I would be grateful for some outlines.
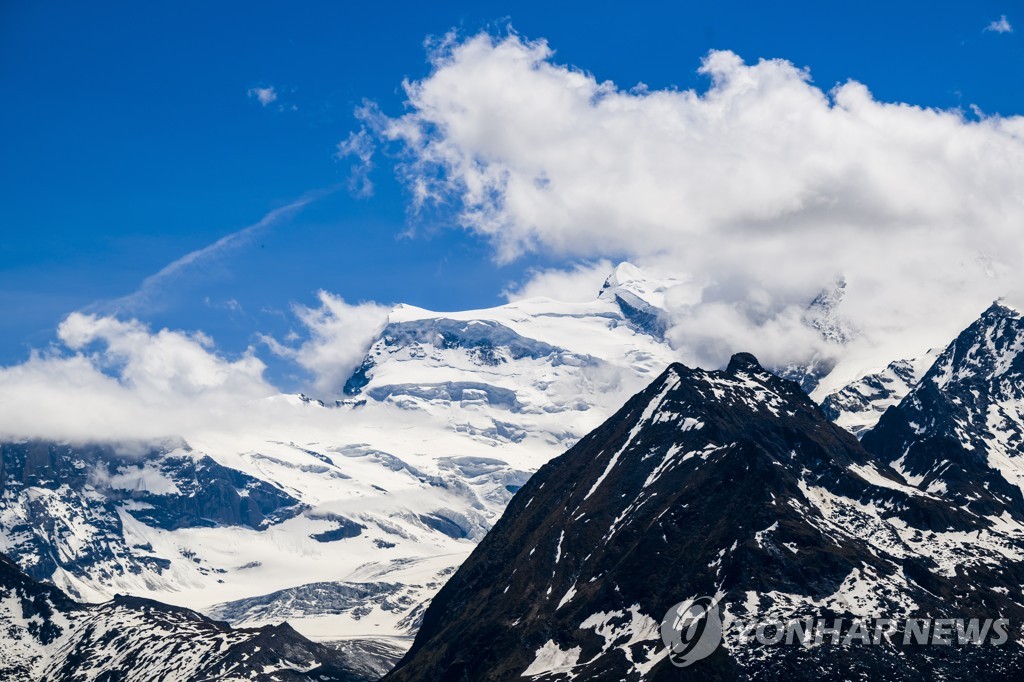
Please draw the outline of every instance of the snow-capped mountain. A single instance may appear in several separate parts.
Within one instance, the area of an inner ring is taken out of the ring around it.
[[[166,680],[233,680],[353,682],[375,678],[350,668],[345,655],[305,639],[287,625],[244,630],[233,629],[188,610],[134,597],[119,597],[107,603],[86,606],[71,599],[54,586],[35,581],[0,554],[0,680],[44,680],[56,682],[98,679],[131,681]]]
[[[803,317],[803,321],[811,328],[817,330],[826,340],[842,344],[847,343],[857,337],[859,333],[856,327],[841,314],[841,306],[846,294],[847,283],[845,278],[839,278],[835,284],[822,291],[809,305]]]
[[[644,271],[629,263],[620,263],[603,283],[599,298],[614,301],[625,318],[638,328],[657,338],[663,338],[670,324],[666,310],[665,295],[667,290],[682,283],[681,280],[671,278],[651,279]]]
[[[461,408],[494,407],[497,413],[482,411],[480,417],[451,425],[455,430],[492,440],[510,440],[540,433],[544,439],[562,444],[573,441],[583,434],[554,425],[574,422],[573,412],[586,412],[596,405],[606,405],[600,396],[658,373],[673,355],[659,337],[664,331],[664,311],[658,306],[667,283],[652,283],[634,266],[623,263],[611,274],[595,301],[587,303],[565,303],[547,299],[530,299],[487,310],[439,314],[405,305],[395,307],[379,340],[372,345],[364,361],[346,385],[346,393],[428,412],[450,409],[453,404]]]
[[[845,297],[847,284],[845,278],[840,278],[832,285],[824,289],[809,303],[802,316],[802,323],[817,334],[824,342],[837,346],[847,345],[858,336],[859,330],[843,316],[841,307]],[[806,362],[770,368],[776,375],[797,382],[808,395],[814,393],[822,380],[833,370],[834,360],[816,353]]]
[[[331,403],[284,395],[239,408],[267,416],[249,431],[181,433],[181,441],[156,445],[25,442],[4,444],[0,478],[0,547],[36,578],[51,581],[78,599],[100,603],[118,594],[141,595],[208,613],[246,627],[288,622],[314,640],[347,640],[342,646],[377,659],[395,658],[409,645],[425,604],[481,539],[532,472],[584,436],[669,363],[673,353],[661,337],[661,298],[668,283],[650,280],[629,264],[618,267],[592,301],[577,304],[531,298],[488,309],[445,314],[399,305],[348,384],[348,394]]]
[[[143,543],[132,545],[121,514],[128,514],[138,523],[166,531],[219,525],[264,528],[296,515],[303,510],[298,501],[269,483],[223,466],[185,446],[159,448],[125,456],[110,444],[77,446],[38,442],[0,444],[0,491],[3,495],[0,517],[4,532],[0,539],[2,550],[33,578],[56,582],[78,598],[94,596],[78,575],[88,576],[95,584],[118,580],[123,574],[161,573],[172,564]]]
[[[922,489],[956,501],[969,510],[982,515],[1003,514],[1019,518],[1024,482],[1024,320],[1019,312],[997,301],[942,352],[921,380],[898,405],[888,409],[874,428],[864,435],[864,446]]]
[[[838,425],[859,436],[874,426],[889,407],[897,405],[920,381],[938,356],[938,350],[931,350],[917,358],[893,361],[880,371],[869,373],[824,396],[820,403],[825,414]]]
[[[868,452],[852,435],[833,424],[797,385],[763,370],[751,355],[738,354],[723,373],[695,370],[676,364],[569,451],[542,468],[516,495],[495,527],[428,606],[416,642],[388,680],[484,679],[593,680],[675,680],[684,674],[671,663],[660,633],[661,618],[677,603],[707,594],[722,610],[724,645],[684,671],[692,679],[895,679],[1013,677],[1024,672],[1021,647],[847,645],[769,646],[743,640],[742,623],[808,618],[1004,617],[1016,626],[1009,638],[1018,642],[1024,607],[1018,589],[1024,581],[1024,508],[1015,498],[999,511],[963,508],[960,500],[904,476]]]

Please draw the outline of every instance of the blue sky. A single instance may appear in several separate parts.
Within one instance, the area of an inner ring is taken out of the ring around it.
[[[129,295],[168,263],[260,220],[266,214],[314,191],[343,186],[183,277],[133,313],[152,326],[204,330],[227,352],[239,352],[264,332],[281,337],[295,326],[291,304],[314,305],[319,288],[355,301],[406,302],[434,309],[460,309],[498,304],[507,285],[523,280],[529,268],[559,265],[562,261],[534,253],[499,267],[487,240],[452,226],[455,217],[441,209],[410,223],[408,190],[394,177],[394,160],[377,156],[372,197],[356,197],[345,189],[352,161],[335,159],[336,145],[359,126],[352,111],[367,99],[392,116],[403,112],[402,79],[422,79],[430,73],[423,40],[456,29],[463,36],[514,27],[522,36],[547,39],[558,63],[572,65],[626,88],[642,82],[651,88],[707,89],[707,79],[696,71],[710,49],[730,49],[749,61],[779,57],[809,68],[815,83],[826,90],[850,78],[864,82],[878,100],[1007,115],[1024,113],[1024,53],[1018,32],[984,30],[1003,16],[1024,31],[1024,7],[1019,2],[931,3],[649,3],[402,3],[373,7],[368,3],[255,3],[95,4],[14,2],[0,6],[0,84],[6,105],[0,109],[0,178],[4,206],[0,227],[0,364],[14,364],[52,341],[56,326],[68,313]],[[272,87],[277,99],[263,105],[254,90]]]

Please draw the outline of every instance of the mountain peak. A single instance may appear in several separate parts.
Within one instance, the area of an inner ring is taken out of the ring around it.
[[[1021,312],[1017,309],[1006,302],[1005,298],[1000,297],[993,302],[986,311],[982,314],[982,318],[997,317],[1004,317],[1021,318]]]
[[[679,280],[655,278],[640,268],[628,262],[621,262],[607,277],[598,295],[600,299],[614,302],[625,319],[637,330],[650,335],[657,339],[662,339],[669,326],[669,317],[665,309],[664,293],[669,288],[678,284]]]
[[[1018,519],[1024,519],[1024,475],[1020,464],[1024,443],[1024,320],[1019,312],[997,299],[941,353],[925,375],[897,406],[888,408],[875,427],[864,436],[863,443],[867,449],[927,490],[941,490],[947,499],[957,500],[974,513],[995,517],[1006,511]]]
[[[646,273],[642,269],[627,261],[623,261],[617,265],[607,277],[602,287],[602,291],[619,287],[630,282],[647,279]]]
[[[746,352],[739,352],[732,356],[726,370],[727,373],[734,374],[742,370],[765,371],[755,356]]]

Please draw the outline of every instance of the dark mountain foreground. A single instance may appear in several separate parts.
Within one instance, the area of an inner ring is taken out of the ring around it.
[[[926,467],[927,449],[916,451],[913,471],[944,469],[947,486],[932,485],[936,476],[909,476],[830,421],[796,384],[773,376],[748,354],[737,354],[725,371],[702,371],[675,364],[595,431],[542,469],[516,494],[503,517],[428,607],[415,644],[386,680],[581,680],[884,679],[1024,679],[1021,586],[1024,582],[1024,509],[1019,491],[1003,490],[987,477],[956,477],[937,460]],[[682,602],[681,613],[707,616],[661,625],[669,609]]]

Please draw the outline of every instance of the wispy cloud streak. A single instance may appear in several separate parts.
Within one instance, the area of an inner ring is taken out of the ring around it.
[[[123,313],[136,313],[150,305],[169,284],[202,263],[206,263],[246,244],[257,234],[293,216],[306,206],[336,191],[339,187],[332,187],[313,191],[286,205],[272,210],[255,223],[225,236],[206,246],[188,253],[165,266],[157,272],[145,278],[140,286],[135,292],[116,299],[96,303],[85,308],[83,312],[114,314]]]

